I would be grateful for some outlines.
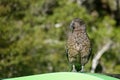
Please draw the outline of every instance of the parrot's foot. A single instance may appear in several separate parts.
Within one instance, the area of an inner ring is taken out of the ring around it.
[[[84,73],[85,71],[84,70],[80,70],[79,72]]]
[[[75,65],[73,65],[72,68],[72,72],[77,72],[76,68],[75,70]]]
[[[84,66],[82,66],[82,69],[79,71],[83,73],[86,72],[84,70]]]
[[[78,72],[76,70],[72,70],[72,72]]]

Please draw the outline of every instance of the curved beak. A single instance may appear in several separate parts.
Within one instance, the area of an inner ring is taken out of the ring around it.
[[[70,28],[73,32],[74,27],[74,23],[72,21],[70,24]]]

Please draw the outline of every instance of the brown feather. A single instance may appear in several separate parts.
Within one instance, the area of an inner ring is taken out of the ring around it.
[[[91,46],[90,45],[90,41],[86,32],[86,27],[84,22],[80,19],[77,18],[75,19],[71,22],[72,26],[70,27],[73,27],[73,30],[70,31],[68,35],[67,43],[68,55],[68,59],[70,63],[75,65],[76,63],[84,66],[88,61],[90,53]]]

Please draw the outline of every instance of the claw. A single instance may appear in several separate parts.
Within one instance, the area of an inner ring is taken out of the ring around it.
[[[76,68],[75,70],[75,65],[74,66],[73,64],[72,69],[73,67],[72,72],[77,72]]]
[[[82,70],[81,68],[80,72],[84,72],[84,66],[82,66]]]

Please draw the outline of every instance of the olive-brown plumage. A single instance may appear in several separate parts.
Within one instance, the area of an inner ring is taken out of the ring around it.
[[[75,18],[70,24],[70,30],[68,34],[67,45],[67,51],[66,49],[67,53],[68,59],[72,66],[72,71],[78,71],[80,70],[82,72],[85,70],[83,69],[85,64],[88,62],[90,55],[91,46],[90,45],[90,41],[86,32],[86,26],[84,22],[82,22],[84,21],[78,18]]]

